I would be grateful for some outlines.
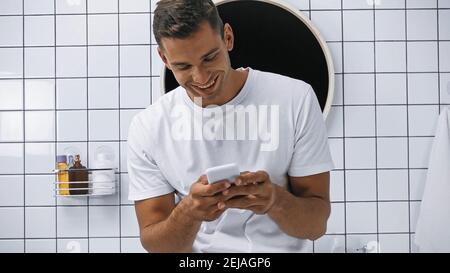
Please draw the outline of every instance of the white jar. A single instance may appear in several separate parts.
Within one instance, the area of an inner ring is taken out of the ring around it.
[[[93,169],[92,174],[91,195],[99,195],[114,194],[116,190],[116,183],[114,167],[114,163],[111,156],[105,153],[101,152],[97,154],[94,166],[94,171]],[[108,169],[106,170],[97,170],[99,169]]]

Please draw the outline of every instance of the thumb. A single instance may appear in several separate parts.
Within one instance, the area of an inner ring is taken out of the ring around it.
[[[206,175],[203,175],[199,177],[198,183],[205,185],[208,185],[209,184],[207,179]]]

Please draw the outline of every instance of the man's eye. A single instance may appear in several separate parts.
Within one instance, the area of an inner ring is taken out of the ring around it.
[[[211,57],[205,58],[204,61],[209,62],[213,61],[217,56],[217,54]]]
[[[187,70],[191,67],[187,65],[183,66],[178,66],[178,69],[181,70]]]

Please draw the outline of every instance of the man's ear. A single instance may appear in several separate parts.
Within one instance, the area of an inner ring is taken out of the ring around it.
[[[224,39],[226,46],[227,50],[230,51],[233,49],[234,43],[234,36],[233,31],[230,25],[231,24],[225,23],[224,28]]]
[[[161,49],[158,45],[157,50],[159,55],[162,60],[167,68],[170,70],[171,70],[170,64],[169,64],[167,59],[164,53],[163,49]]]

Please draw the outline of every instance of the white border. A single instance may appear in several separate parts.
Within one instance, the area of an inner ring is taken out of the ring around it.
[[[299,10],[292,5],[281,0],[251,0],[254,1],[258,1],[268,3],[282,8],[288,11],[294,15],[302,21],[310,30],[319,42],[323,52],[324,52],[326,61],[327,63],[329,79],[328,91],[326,103],[323,112],[323,116],[324,120],[326,119],[330,110],[334,95],[334,72],[334,67],[330,51],[325,41],[318,30],[306,16]],[[161,95],[165,95],[165,83],[164,83],[166,67],[163,64],[160,80]],[[218,6],[227,3],[240,1],[238,0],[212,0]]]

